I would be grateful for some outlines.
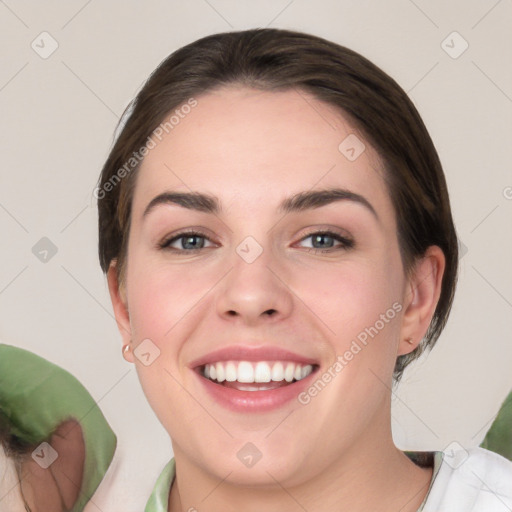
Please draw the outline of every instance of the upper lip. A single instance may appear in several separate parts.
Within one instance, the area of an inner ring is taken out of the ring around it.
[[[313,365],[318,364],[317,360],[297,354],[288,350],[275,346],[258,346],[258,347],[243,345],[234,345],[215,350],[192,361],[188,366],[194,368],[220,361],[250,361],[254,362],[259,361],[289,361],[299,363],[306,365],[309,364]]]

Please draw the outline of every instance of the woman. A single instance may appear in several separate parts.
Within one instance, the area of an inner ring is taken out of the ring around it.
[[[321,38],[284,30],[264,29],[213,35],[192,43],[169,56],[153,73],[123,118],[124,124],[105,164],[96,193],[99,209],[99,252],[124,345],[124,358],[135,363],[144,392],[172,440],[174,457],[162,473],[146,511],[224,510],[265,511],[400,510],[404,512],[450,510],[508,510],[512,503],[512,467],[508,461],[483,449],[428,453],[403,453],[392,442],[390,418],[391,386],[411,361],[435,343],[449,316],[457,274],[457,241],[443,172],[434,146],[414,106],[399,86],[377,67],[358,54]]]

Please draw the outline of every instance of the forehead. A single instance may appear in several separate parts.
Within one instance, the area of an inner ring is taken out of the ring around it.
[[[370,198],[375,207],[385,211],[391,209],[390,201],[384,184],[382,166],[377,154],[353,125],[334,107],[313,97],[304,91],[292,90],[273,92],[231,86],[221,88],[195,98],[197,105],[180,113],[159,137],[152,136],[155,145],[146,156],[139,170],[133,205],[134,212],[141,211],[152,198],[166,190],[207,192],[220,198],[223,203],[249,208],[272,207],[291,194],[317,188],[342,187]]]

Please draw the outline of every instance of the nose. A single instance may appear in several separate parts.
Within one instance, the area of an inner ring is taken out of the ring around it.
[[[276,322],[288,317],[291,313],[293,308],[293,293],[287,284],[286,276],[264,251],[252,264],[245,261],[237,255],[233,259],[233,267],[226,277],[221,281],[216,303],[217,313],[226,320],[239,322],[245,325],[254,326],[263,323]]]

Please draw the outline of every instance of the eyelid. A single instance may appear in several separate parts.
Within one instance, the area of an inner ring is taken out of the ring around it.
[[[170,243],[188,235],[197,236],[204,238],[212,243],[216,244],[213,238],[200,228],[189,227],[179,231],[171,234],[165,237],[157,243],[157,248],[161,249],[165,249],[172,250],[179,252],[195,252],[193,251],[186,251],[182,249],[177,249],[170,247]],[[194,249],[198,251],[202,249]]]
[[[325,234],[342,239],[346,243],[354,244],[354,238],[350,233],[343,229],[330,227],[315,226],[308,229],[305,233],[300,236],[299,242],[310,236],[317,234]]]
[[[312,251],[320,251],[327,252],[342,248],[348,249],[354,247],[354,238],[346,231],[338,228],[315,226],[308,229],[306,233],[303,233],[296,243],[301,242],[314,235],[322,234],[327,235],[333,238],[341,244],[342,246],[324,249],[308,248]],[[190,250],[178,249],[170,247],[170,243],[174,242],[187,235],[196,236],[203,238],[214,244],[218,244],[215,240],[202,229],[193,227],[189,227],[178,231],[167,236],[157,244],[157,248],[183,253],[190,252],[198,252],[203,249],[207,249],[208,247]]]
[[[330,237],[334,242],[333,246],[324,248],[320,247],[314,247],[312,241],[310,247],[306,246],[296,245],[296,248],[305,252],[315,254],[329,255],[333,256],[342,252],[350,251],[354,248],[354,244],[352,240],[346,239],[335,234],[325,233],[321,233],[322,235],[326,235]],[[305,241],[315,235],[314,233],[307,236],[298,243],[305,243]]]

